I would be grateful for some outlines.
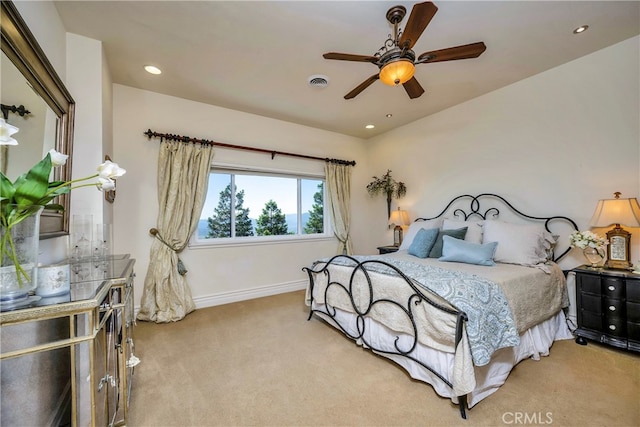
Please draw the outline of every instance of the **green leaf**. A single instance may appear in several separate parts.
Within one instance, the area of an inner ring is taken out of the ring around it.
[[[54,188],[59,186],[65,183],[65,181],[53,181],[49,183],[49,188]]]
[[[45,157],[28,171],[24,180],[18,179],[15,185],[15,199],[16,203],[22,206],[28,205],[39,204],[39,202],[45,195],[49,187],[49,177],[51,172],[52,166],[50,154],[48,152]]]
[[[57,188],[56,190],[48,192],[45,196],[35,202],[35,204],[45,206],[52,200],[56,197],[60,195],[69,193],[71,189],[68,185],[63,187]]]
[[[62,205],[58,204],[46,204],[44,207],[45,209],[50,210],[60,211],[64,211],[64,207]]]
[[[0,171],[0,200],[11,200],[13,197],[15,192],[15,188],[9,179]]]

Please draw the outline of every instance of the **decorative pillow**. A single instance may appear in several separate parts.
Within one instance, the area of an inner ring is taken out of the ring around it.
[[[439,232],[438,228],[433,228],[431,229],[420,229],[417,233],[415,237],[408,250],[408,254],[421,258],[427,258],[435,242]]]
[[[408,250],[414,239],[417,233],[421,229],[440,228],[442,224],[442,218],[435,218],[437,219],[422,221],[416,221],[412,223],[407,231],[404,236],[404,238],[398,250]]]
[[[517,224],[493,220],[484,222],[483,243],[494,242],[498,242],[498,246],[494,258],[496,262],[526,265],[530,266],[546,262],[548,249],[550,249],[553,239],[542,225]]]
[[[453,230],[443,230],[439,231],[438,235],[434,244],[429,254],[429,258],[439,258],[442,256],[443,236],[450,236],[454,238],[464,240],[467,231],[467,227],[462,228]]]
[[[548,261],[553,261],[554,259],[554,252],[558,242],[560,236],[556,234],[552,235],[545,230],[545,236],[547,240],[547,241],[552,240],[551,241],[548,248],[547,248],[545,252],[547,262]],[[550,239],[549,238],[550,235]]]
[[[483,226],[484,220],[470,220],[464,221],[452,219],[444,219],[442,229],[444,230],[455,229],[459,229],[463,227],[467,227],[468,229],[464,239],[465,241],[478,244],[482,244]]]
[[[476,244],[444,235],[443,238],[443,244],[442,255],[439,259],[440,261],[457,262],[487,266],[495,266],[494,258],[498,242],[494,242],[483,244]]]

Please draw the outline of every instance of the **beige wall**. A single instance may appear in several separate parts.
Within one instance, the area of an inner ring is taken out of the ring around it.
[[[149,258],[149,250],[152,240],[148,231],[156,225],[158,211],[156,181],[159,140],[150,140],[142,133],[148,129],[160,132],[192,136],[227,143],[317,156],[356,160],[358,164],[353,169],[353,201],[354,218],[352,229],[356,251],[361,252],[367,248],[362,244],[367,233],[366,210],[362,209],[367,197],[364,188],[369,172],[366,165],[365,144],[361,139],[236,111],[114,84],[114,154],[120,165],[128,170],[126,176],[119,180],[116,200],[114,206],[116,252],[127,252],[137,259],[136,268],[138,275],[135,305],[139,304]],[[211,248],[188,248],[180,255],[189,271],[187,277],[197,306],[205,306],[305,287],[305,274],[300,269],[318,258],[333,255],[337,249],[337,241],[331,238],[319,241],[287,242],[272,244],[249,244]],[[233,150],[216,149],[214,161],[221,163],[249,163],[261,167],[294,170],[323,170],[324,162],[312,162],[277,155],[273,161],[268,154],[256,154]]]
[[[66,32],[53,3],[45,2],[15,1],[16,7],[76,102],[73,163],[72,177],[77,178],[93,174],[97,165],[103,161],[106,150],[111,150],[112,109],[110,89],[112,85],[103,51],[102,42]],[[89,188],[71,192],[71,214],[92,214],[95,218],[94,223],[112,222],[112,206],[103,202],[103,194]],[[45,264],[59,262],[67,257],[68,245],[68,237],[41,240],[39,261]]]
[[[68,81],[67,86],[76,103],[76,108],[74,132],[73,173],[73,178],[86,177],[95,174],[97,166],[104,161],[103,147],[104,125],[111,126],[111,122],[105,123],[105,116],[110,117],[113,111],[104,112],[104,97],[110,93],[104,93],[103,74],[104,70],[102,42],[75,34],[67,33],[68,67]],[[95,188],[88,187],[72,191],[71,196],[71,214],[92,215],[94,224],[103,224],[104,195]],[[110,87],[112,81],[108,81]]]
[[[599,198],[612,198],[615,190],[627,197],[640,197],[640,74],[639,67],[640,37],[635,37],[626,41],[415,122],[368,141],[372,171],[379,172],[389,168],[398,172],[394,176],[408,185],[408,194],[400,203],[412,217],[436,215],[448,200],[457,194],[491,192],[503,195],[523,211],[535,215],[564,215],[573,218],[581,229],[586,229]],[[632,229],[632,260],[640,260],[640,228]],[[569,268],[585,261],[581,254],[573,254],[567,262]],[[384,229],[384,220],[371,217],[371,229],[378,230]]]

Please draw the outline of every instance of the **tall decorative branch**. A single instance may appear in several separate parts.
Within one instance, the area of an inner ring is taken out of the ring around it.
[[[368,184],[366,188],[371,197],[381,194],[385,195],[387,200],[388,216],[390,218],[391,206],[391,202],[393,198],[400,198],[406,195],[407,188],[403,182],[397,181],[391,176],[391,170],[388,170],[385,174],[380,177],[374,176],[373,181]]]

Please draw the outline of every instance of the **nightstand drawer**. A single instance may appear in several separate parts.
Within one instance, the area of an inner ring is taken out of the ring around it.
[[[627,335],[630,340],[632,340],[640,342],[640,323],[634,323],[628,322],[627,325]]]
[[[582,275],[582,274],[578,276],[578,290],[583,293],[588,293],[597,295],[601,295],[601,281],[599,276],[587,275]]]
[[[622,337],[626,337],[626,320],[622,317],[607,317],[603,325],[603,329],[606,334],[611,335]]]
[[[604,302],[602,311],[608,316],[617,316],[621,317],[625,316],[625,312],[626,304],[624,300],[605,298],[603,302]]]
[[[603,284],[603,294],[610,298],[615,298],[619,299],[624,298],[625,292],[625,283],[622,279],[614,278],[604,278],[602,282]]]
[[[595,314],[600,314],[602,311],[602,298],[599,296],[587,294],[580,294],[579,296],[581,309]]]
[[[640,304],[640,280],[627,280],[626,287],[626,297],[627,301],[635,302]]]
[[[626,313],[628,321],[638,323],[640,323],[640,303],[628,302],[627,300],[626,307]]]
[[[602,315],[600,314],[587,311],[582,311],[578,314],[580,319],[579,322],[581,327],[588,329],[594,330],[599,332],[602,331],[603,321]]]

